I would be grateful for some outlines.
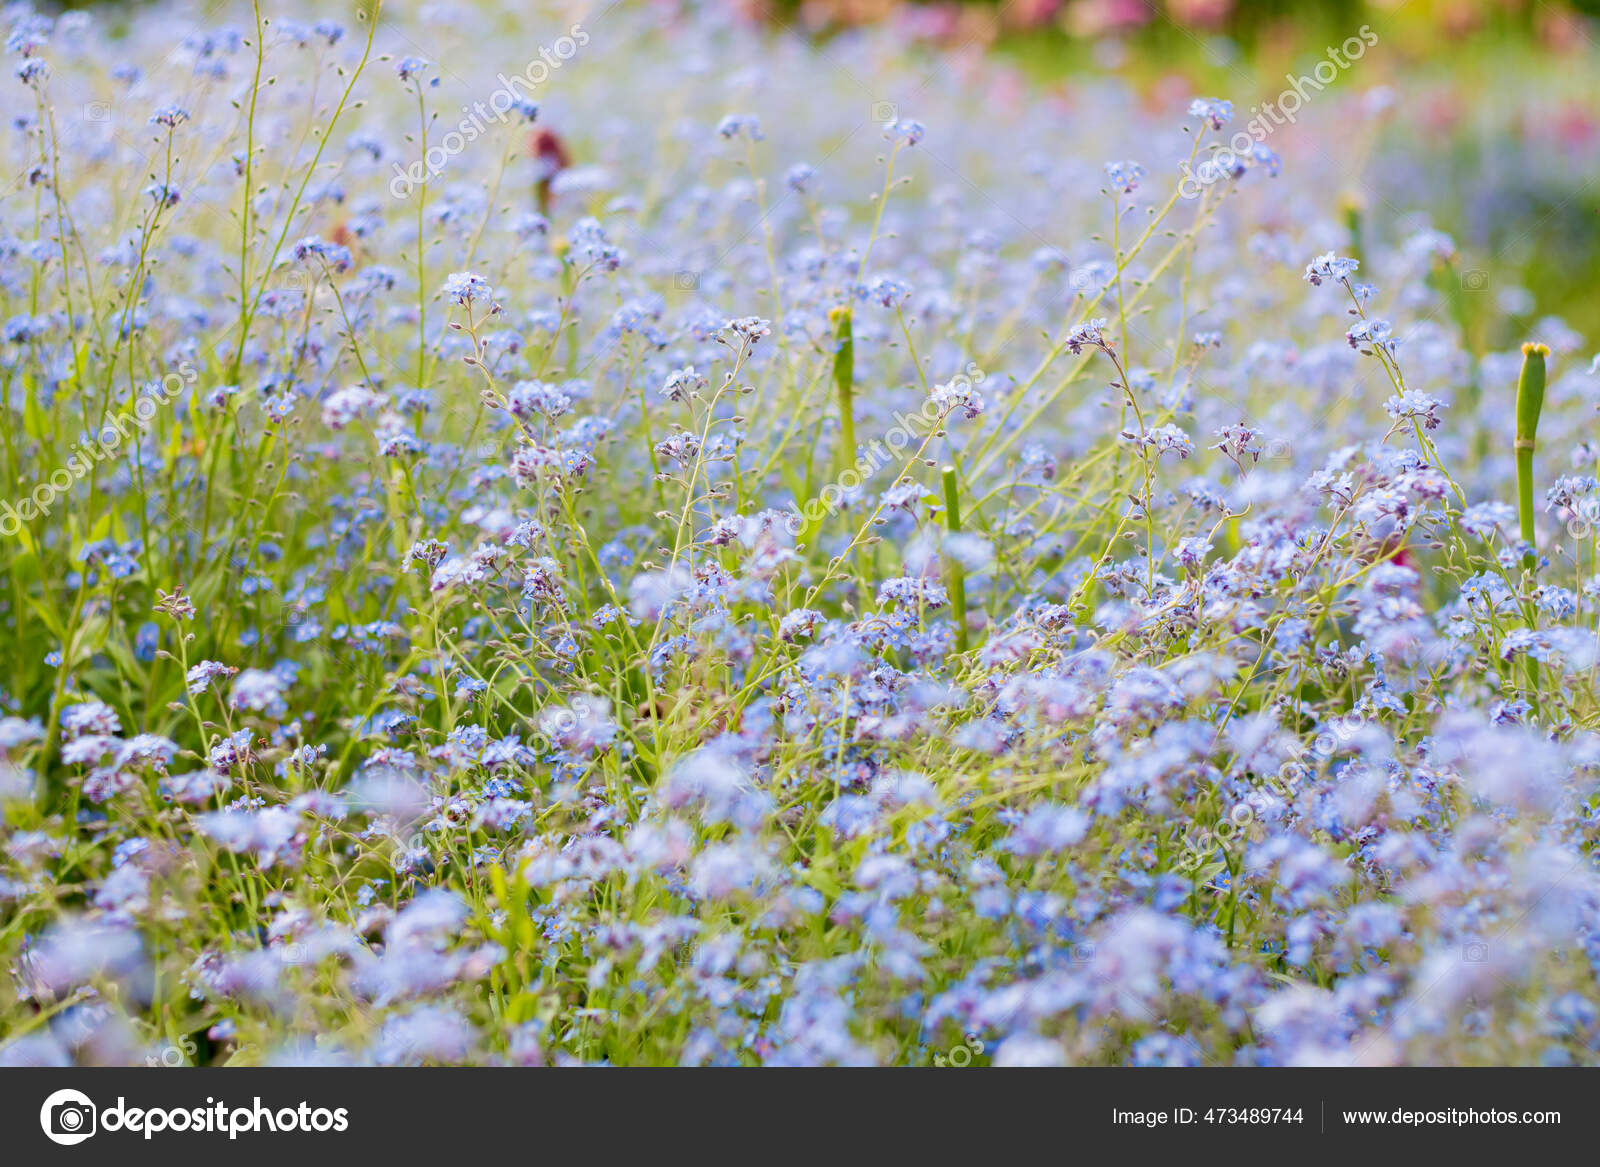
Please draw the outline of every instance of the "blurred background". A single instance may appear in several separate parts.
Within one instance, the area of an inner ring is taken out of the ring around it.
[[[886,27],[909,42],[1000,56],[1037,84],[1065,89],[1090,76],[1116,76],[1160,109],[1201,93],[1232,100],[1240,113],[1283,92],[1286,78],[1306,73],[1366,24],[1378,32],[1377,42],[1353,70],[1333,83],[1343,101],[1362,94],[1389,107],[1376,138],[1346,144],[1359,154],[1362,193],[1351,193],[1373,213],[1415,207],[1425,186],[1432,226],[1453,236],[1473,277],[1486,329],[1515,331],[1534,311],[1529,286],[1543,305],[1559,304],[1568,324],[1592,335],[1600,326],[1600,77],[1600,0],[977,0],[726,0],[735,17],[826,40],[863,26]]]
[[[869,30],[930,54],[979,55],[1013,64],[1018,79],[1079,117],[1094,117],[1098,80],[1113,78],[1156,112],[1181,110],[1196,93],[1231,100],[1238,112],[1230,131],[1244,127],[1257,103],[1276,102],[1292,78],[1309,75],[1329,53],[1370,27],[1373,42],[1354,68],[1342,69],[1300,117],[1297,132],[1274,129],[1270,142],[1289,166],[1309,154],[1342,151],[1350,186],[1329,196],[1356,204],[1374,245],[1390,244],[1428,227],[1448,234],[1460,251],[1476,348],[1512,345],[1537,318],[1556,308],[1573,330],[1600,335],[1600,0],[882,0],[579,0],[570,15],[600,21],[613,6],[720,9],[728,20],[826,43]],[[534,11],[513,0],[475,0],[513,28],[537,26]],[[112,19],[130,3],[89,5]],[[450,23],[450,2],[436,5],[440,22]],[[357,0],[338,0],[329,9],[351,10]],[[402,0],[426,10],[430,0]]]

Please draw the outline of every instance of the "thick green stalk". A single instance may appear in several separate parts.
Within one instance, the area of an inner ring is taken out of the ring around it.
[[[841,432],[839,459],[839,472],[855,467],[857,451],[853,410],[853,341],[851,309],[847,306],[839,306],[829,313],[836,327],[836,348],[833,371],[840,412]]]
[[[1537,565],[1537,552],[1533,550],[1534,536],[1533,462],[1538,422],[1542,407],[1546,382],[1546,358],[1550,350],[1543,344],[1529,342],[1522,346],[1524,360],[1518,384],[1515,447],[1518,487],[1518,503],[1522,541],[1530,547],[1524,558],[1524,567],[1531,572]],[[1539,665],[1530,653],[1525,662],[1528,688],[1538,709]]]
[[[964,570],[960,562],[952,555],[946,554],[947,586],[953,614],[957,651],[964,653],[968,650],[967,608],[964,584]],[[962,529],[959,502],[957,474],[954,466],[945,466],[942,471],[947,527],[951,535],[959,535]]]
[[[1536,554],[1531,548],[1534,540],[1533,461],[1537,428],[1543,402],[1546,382],[1546,359],[1550,350],[1543,344],[1528,342],[1521,347],[1524,357],[1517,391],[1515,449],[1521,538],[1531,547],[1524,559],[1525,566],[1531,570],[1536,564]]]

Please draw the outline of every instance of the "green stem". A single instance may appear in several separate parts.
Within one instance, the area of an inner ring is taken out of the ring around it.
[[[1525,569],[1531,573],[1537,569],[1537,553],[1534,549],[1533,459],[1538,422],[1542,408],[1546,381],[1546,358],[1550,350],[1543,344],[1529,342],[1522,346],[1524,360],[1518,384],[1515,447],[1521,538],[1528,547],[1523,560]],[[1538,663],[1530,653],[1525,664],[1529,694],[1538,694]]]
[[[1549,350],[1546,345],[1530,342],[1521,346],[1524,358],[1517,391],[1515,449],[1516,456],[1521,537],[1530,547],[1524,558],[1524,566],[1531,570],[1536,566],[1536,554],[1532,549],[1534,538],[1533,463],[1537,426],[1542,408],[1546,381],[1546,360]]]
[[[947,586],[952,607],[955,626],[956,645],[958,652],[965,653],[969,649],[964,573],[961,563],[954,556],[946,554]],[[946,524],[950,534],[957,535],[962,531],[960,510],[957,472],[954,466],[945,466],[942,470],[943,489],[946,509]]]
[[[840,473],[855,466],[857,455],[857,448],[853,410],[853,339],[851,310],[847,305],[833,308],[830,316],[836,327],[836,347],[833,370],[840,412],[841,434],[839,457]]]
[[[1366,261],[1363,241],[1362,203],[1358,198],[1348,193],[1341,198],[1341,212],[1349,236],[1348,247],[1349,255],[1364,266]]]

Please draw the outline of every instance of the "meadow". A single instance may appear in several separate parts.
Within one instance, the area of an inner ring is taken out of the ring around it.
[[[163,2],[122,12],[6,11],[6,184],[0,196],[0,644],[0,1065],[1572,1065],[1600,1061],[1598,433],[1594,290],[1551,234],[1599,165],[1592,136],[1456,83],[1454,119],[1491,123],[1513,169],[1443,141],[1423,82],[1395,63],[1377,14],[1289,56],[1290,77],[1245,92],[1134,84],[1111,69],[1045,79],[1013,58],[861,27],[819,40],[702,4],[355,4],[334,17],[277,3],[206,8]],[[1592,77],[1584,57],[1525,91],[1549,111]]]

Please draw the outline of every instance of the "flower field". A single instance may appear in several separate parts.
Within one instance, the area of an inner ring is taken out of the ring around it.
[[[1380,18],[1314,47],[1266,94],[1138,88],[1109,71],[1041,81],[998,56],[864,26],[821,39],[705,5],[358,4],[338,10],[162,4],[58,17],[7,7],[6,184],[0,198],[0,637],[0,1065],[1571,1065],[1600,1052],[1600,739],[1598,342],[1515,247],[1545,213],[1497,206],[1494,251],[1432,214],[1472,199],[1396,140],[1427,136],[1422,98],[1388,67]],[[1528,174],[1593,175],[1600,149],[1584,136],[1528,146]]]

